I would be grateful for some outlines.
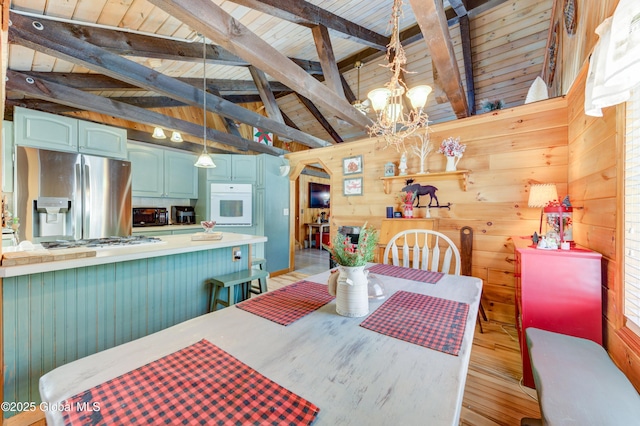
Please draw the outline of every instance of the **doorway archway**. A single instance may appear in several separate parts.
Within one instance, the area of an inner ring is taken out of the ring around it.
[[[294,165],[289,175],[290,183],[290,210],[293,214],[290,215],[290,225],[289,229],[290,233],[289,239],[290,243],[289,256],[290,271],[295,270],[295,252],[298,242],[300,225],[301,217],[301,209],[299,197],[300,192],[299,183],[300,177],[307,166],[313,166],[320,165],[329,177],[330,183],[332,179],[331,170],[322,159],[317,157],[301,160]],[[330,203],[329,210],[329,217],[332,216]],[[333,191],[332,187],[329,191]]]

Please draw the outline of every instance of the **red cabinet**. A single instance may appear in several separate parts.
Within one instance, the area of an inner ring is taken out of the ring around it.
[[[515,272],[516,282],[515,297],[516,325],[518,332],[523,368],[523,384],[529,387],[535,387],[532,375],[524,331],[527,327],[533,327],[583,338],[602,344],[602,311],[601,254],[586,249],[576,248],[569,250],[540,250],[530,247],[530,240],[513,237],[515,248]]]

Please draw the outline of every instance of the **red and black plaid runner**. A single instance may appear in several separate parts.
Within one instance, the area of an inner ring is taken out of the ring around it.
[[[457,356],[460,348],[465,329],[469,307],[468,304],[405,291],[399,291],[395,293],[364,321],[359,325],[373,331],[429,348]]]
[[[423,282],[426,283],[437,283],[444,275],[443,273],[410,268],[384,264],[378,264],[367,269],[372,273],[393,277]]]
[[[286,326],[314,311],[331,301],[335,297],[328,294],[327,286],[322,284],[306,281],[300,281],[277,290],[266,293],[259,297],[250,299],[234,306],[277,323]]]
[[[241,425],[252,424],[287,425],[311,424],[316,418],[319,408],[262,375],[211,343],[204,339],[194,344],[72,397],[63,402],[62,406],[72,408],[62,414],[66,425],[132,425],[136,424],[197,425]]]

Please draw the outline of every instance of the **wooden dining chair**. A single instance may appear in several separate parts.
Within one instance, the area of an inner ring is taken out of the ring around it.
[[[473,240],[473,231],[471,227],[465,226],[460,229],[461,255],[461,274],[467,276],[472,276],[472,262]],[[480,333],[483,333],[482,320],[487,321],[487,317],[482,304],[482,295],[481,293],[478,315],[478,322]]]
[[[461,264],[460,253],[451,239],[445,235],[437,231],[422,229],[410,229],[398,233],[391,238],[385,247],[383,263],[387,265],[391,259],[393,265],[425,270],[436,271],[460,276]]]

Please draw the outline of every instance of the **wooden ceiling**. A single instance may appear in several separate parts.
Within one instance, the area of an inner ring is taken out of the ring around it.
[[[210,126],[206,136],[214,151],[280,154],[293,150],[314,148],[365,137],[374,113],[363,114],[352,106],[356,98],[364,99],[368,91],[389,81],[389,70],[383,67],[390,32],[391,0],[133,0],[13,0],[11,4],[5,119],[10,119],[14,105],[74,116],[129,128],[129,139],[158,143],[147,135],[153,126],[182,132],[188,143],[182,149],[197,150],[197,143],[202,143],[202,108],[205,95]],[[447,121],[477,113],[479,94],[512,106],[523,103],[528,88],[542,68],[553,0],[531,2],[526,0],[405,0],[400,26],[408,60],[405,76],[408,85],[429,84],[436,88],[426,107],[432,121]],[[274,147],[252,141],[253,126],[276,134]],[[203,90],[203,34],[206,40],[207,95]],[[365,64],[359,70],[354,67],[358,60]]]

